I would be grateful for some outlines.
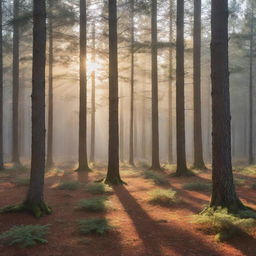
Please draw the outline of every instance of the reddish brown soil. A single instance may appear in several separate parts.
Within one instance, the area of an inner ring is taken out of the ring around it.
[[[42,218],[38,220],[25,213],[6,214],[0,216],[0,233],[5,231],[14,225],[27,224],[51,224],[50,233],[47,237],[48,244],[40,245],[27,249],[17,247],[0,246],[0,256],[7,256],[124,256],[239,256],[243,255],[250,256],[256,256],[256,231],[254,237],[239,237],[232,240],[228,243],[216,243],[213,236],[201,233],[196,225],[190,223],[191,215],[200,212],[209,201],[210,197],[209,193],[187,191],[182,189],[183,184],[196,181],[209,182],[210,176],[210,171],[201,172],[197,177],[183,178],[177,178],[169,177],[169,187],[177,190],[183,202],[169,208],[152,205],[148,203],[148,192],[157,187],[152,182],[141,177],[139,169],[138,173],[122,170],[122,177],[129,185],[116,187],[110,197],[115,209],[104,214],[98,214],[88,213],[76,210],[76,204],[81,199],[93,197],[82,188],[76,191],[58,190],[57,185],[60,181],[73,179],[86,183],[94,180],[105,174],[105,170],[99,170],[88,175],[70,171],[66,171],[64,175],[60,174],[56,175],[48,175],[46,179],[45,194],[46,201],[53,209],[53,214]],[[13,181],[19,174],[14,172],[10,173],[6,171],[0,175],[0,207],[21,202],[26,194],[26,186],[15,185]],[[105,216],[117,229],[103,236],[90,235],[84,236],[79,234],[77,220],[84,219],[94,216]],[[246,183],[237,187],[238,193],[244,202],[255,208],[256,204],[255,191],[247,187],[254,177],[242,177],[246,179]]]

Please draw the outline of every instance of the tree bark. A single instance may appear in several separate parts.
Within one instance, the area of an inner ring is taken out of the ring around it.
[[[131,82],[130,87],[131,85],[130,92],[131,96],[130,101],[130,133],[129,150],[130,148],[129,157],[129,164],[132,166],[134,166],[134,0],[130,0],[131,18],[131,63]]]
[[[203,156],[202,133],[202,129],[201,106],[201,0],[194,0],[194,33],[193,40],[194,44],[193,59],[193,85],[194,83],[193,89],[194,93],[193,97],[194,103],[194,168],[199,169],[204,169],[206,168],[204,163]]]
[[[211,24],[212,30],[211,53],[211,68],[212,72],[211,76],[212,82],[212,149],[213,153],[212,172],[212,179],[213,185],[212,196],[210,206],[214,208],[219,206],[228,208],[231,211],[236,211],[243,207],[235,192],[235,186],[233,180],[231,156],[231,119],[230,106],[229,83],[228,43],[228,0],[212,0],[212,17]]]
[[[36,217],[40,217],[43,213],[50,213],[50,209],[44,204],[44,192],[43,194],[44,186],[45,162],[45,80],[46,38],[46,9],[44,0],[34,0],[33,13],[33,59],[32,82],[32,145],[31,168],[31,175],[29,188],[26,200],[24,204],[25,207],[33,212]]]
[[[177,27],[176,50],[176,125],[177,147],[177,165],[176,176],[182,176],[187,174],[186,156],[185,139],[185,113],[184,80],[184,0],[177,0]]]
[[[80,0],[80,100],[79,123],[79,166],[77,171],[90,171],[87,158],[87,79],[86,68],[87,46],[87,23],[86,4],[86,0]]]
[[[95,118],[96,110],[95,95],[96,91],[95,82],[95,69],[93,69],[91,76],[92,83],[91,98],[91,147],[90,158],[90,162],[93,163],[95,162]],[[93,23],[92,34],[92,62],[95,66],[96,57],[95,44],[95,23]]]
[[[2,8],[3,2],[0,0],[0,170],[4,169],[4,161],[3,142],[3,40],[2,19],[2,13],[3,15]]]
[[[19,113],[18,109],[19,105],[18,103],[19,99],[19,25],[17,21],[15,21],[13,27],[13,108],[12,133],[12,162],[17,165],[21,164],[20,163],[19,154],[19,137],[18,139],[19,124],[18,119],[19,121]],[[14,0],[13,5],[13,14],[14,20],[17,20],[19,15],[19,0]]]
[[[251,166],[254,162],[253,138],[254,140],[253,131],[253,52],[254,34],[253,36],[254,30],[254,20],[253,3],[251,7],[252,8],[251,12],[250,27],[250,61],[249,65],[250,65],[249,84],[249,157],[248,161]]]
[[[173,93],[173,87],[172,89],[173,83],[173,44],[172,46],[173,40],[173,21],[174,17],[173,6],[173,0],[170,0],[170,11],[169,9],[170,15],[170,22],[169,41],[171,44],[169,48],[169,77],[168,100],[169,105],[168,108],[169,112],[168,113],[168,161],[171,165],[173,162],[173,121],[172,123],[173,115],[173,99],[172,101]]]
[[[111,185],[116,185],[122,183],[120,176],[119,169],[119,134],[118,111],[118,103],[119,99],[118,90],[118,51],[117,44],[118,46],[117,35],[117,11],[116,0],[108,0],[109,16],[109,134],[108,167],[107,176],[104,182]]]
[[[49,168],[53,167],[54,164],[53,159],[53,60],[53,33],[52,14],[53,0],[49,0],[49,5],[48,20],[49,22],[48,27],[49,47],[49,70],[48,87],[49,85],[48,92],[48,120],[47,139],[47,158],[46,167]]]
[[[159,124],[158,101],[158,69],[157,52],[158,54],[157,47],[157,0],[152,0],[151,3],[151,62],[152,68],[151,66],[152,92],[152,164],[151,169],[156,170],[161,170],[159,156]]]

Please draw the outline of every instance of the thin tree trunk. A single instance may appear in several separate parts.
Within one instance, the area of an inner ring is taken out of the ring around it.
[[[250,39],[250,61],[249,88],[249,163],[250,165],[254,163],[253,141],[254,138],[253,133],[253,48],[254,34],[253,36],[254,30],[254,24],[253,20],[254,18],[253,5],[252,7],[251,14]]]
[[[201,0],[194,0],[194,34],[193,38],[194,42],[193,61],[193,75],[194,93],[193,97],[194,103],[194,168],[201,169],[205,169],[205,166],[203,158],[202,132],[201,103]]]
[[[173,21],[174,17],[173,6],[173,0],[170,0],[170,24],[169,41],[171,45],[170,44],[169,51],[169,81],[168,104],[169,102],[168,111],[169,109],[168,116],[168,161],[171,165],[173,162],[173,124],[172,120],[173,116],[173,99],[172,101],[173,93],[173,87],[172,89],[173,83],[173,44],[172,46],[173,40]]]
[[[120,87],[120,110],[119,115],[120,121],[119,119],[120,127],[119,131],[120,143],[120,147],[119,145],[120,153],[120,162],[123,163],[124,163],[125,159],[124,146],[124,92],[123,83]]]
[[[117,11],[116,0],[108,0],[109,14],[109,134],[108,167],[107,176],[105,180],[105,183],[114,185],[122,183],[120,176],[119,169],[119,134],[118,111],[118,103],[119,99],[118,90],[118,51],[117,44],[118,46],[117,35]]]
[[[187,174],[186,156],[185,141],[185,114],[184,79],[184,0],[177,0],[177,28],[176,51],[176,125],[177,147],[177,165],[176,176],[182,176]]]
[[[86,0],[80,0],[80,100],[79,123],[79,166],[77,171],[91,171],[88,165],[87,154],[87,81],[86,68],[87,46],[87,23],[86,4]]]
[[[152,61],[151,65],[152,65],[151,71],[152,87],[152,164],[151,169],[156,170],[161,170],[159,156],[159,124],[158,101],[158,75],[157,46],[157,0],[152,0],[151,5],[151,55]]]
[[[46,167],[49,168],[53,167],[54,164],[53,159],[53,60],[53,37],[52,16],[52,10],[53,0],[49,0],[49,12],[48,19],[49,23],[48,27],[49,47],[49,74],[48,87],[49,85],[48,92],[48,120],[47,139],[47,158]]]
[[[130,0],[131,16],[131,60],[131,82],[130,87],[131,85],[130,92],[131,96],[130,101],[130,140],[129,147],[130,150],[129,155],[129,164],[132,166],[134,166],[134,0]]]
[[[0,0],[0,170],[4,169],[4,161],[3,142],[3,39],[2,32],[3,34],[2,27],[2,13],[3,15],[2,8],[2,4],[3,4],[2,0]]]
[[[146,60],[144,63],[144,69],[143,80],[143,84],[142,107],[142,114],[141,135],[142,141],[141,145],[142,149],[142,158],[144,162],[146,159],[146,92],[147,74],[147,69]]]
[[[95,69],[93,69],[91,76],[92,83],[91,98],[91,147],[90,158],[90,162],[93,163],[95,162],[95,118],[96,110],[95,95],[96,91],[95,82]],[[92,62],[95,66],[96,57],[95,46],[95,23],[93,23],[92,36]]]
[[[231,156],[231,119],[230,106],[229,83],[228,43],[228,0],[212,0],[212,17],[211,24],[212,30],[211,53],[211,68],[212,72],[211,76],[212,80],[212,146],[213,150],[212,175],[213,186],[212,195],[210,206],[215,208],[219,206],[222,207],[226,207],[231,211],[236,211],[243,207],[235,192],[235,186],[233,180]]]
[[[19,114],[18,108],[19,94],[19,26],[17,21],[16,21],[19,15],[19,0],[14,0],[13,7],[14,19],[15,21],[13,27],[13,113],[12,134],[13,135],[12,142],[12,161],[13,163],[18,165],[20,164],[19,153],[19,140],[18,136],[19,126],[18,118]]]
[[[31,175],[29,188],[25,204],[28,210],[32,211],[36,217],[40,217],[43,213],[50,213],[50,209],[44,204],[44,195],[43,191],[44,187],[45,161],[45,70],[46,48],[46,9],[44,0],[34,0],[33,23],[34,24],[33,31],[33,61],[32,84],[32,146],[31,169]]]

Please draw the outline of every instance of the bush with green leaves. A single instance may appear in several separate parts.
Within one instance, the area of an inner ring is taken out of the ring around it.
[[[108,193],[112,191],[111,187],[108,186],[108,185],[101,183],[93,183],[91,184],[90,184],[85,187],[85,191],[86,191],[92,194],[103,194]]]
[[[194,223],[201,224],[200,230],[207,232],[211,234],[215,234],[215,239],[221,242],[226,241],[236,236],[247,234],[249,236],[252,230],[256,228],[256,214],[249,210],[239,212],[239,215],[235,215],[229,214],[227,209],[218,209],[214,211],[212,208],[208,208],[203,214],[194,216],[192,222]],[[251,216],[253,218],[247,218]]]
[[[103,235],[108,232],[112,230],[113,230],[113,226],[109,224],[109,221],[105,218],[89,218],[91,219],[80,220],[79,223],[79,230],[81,234],[91,234],[89,233]]]
[[[60,183],[59,188],[59,189],[64,190],[76,190],[80,188],[81,187],[81,183],[77,181],[64,181]]]
[[[78,205],[78,209],[86,211],[95,212],[103,212],[108,210],[111,208],[108,200],[107,197],[103,196],[99,196],[101,197],[95,197],[90,199],[86,199],[79,201]]]
[[[155,171],[149,170],[148,170],[144,172],[143,175],[145,179],[149,179],[153,181],[154,181],[155,184],[160,185],[164,185],[168,184],[168,181],[166,176],[161,173]]]
[[[176,204],[179,200],[177,194],[177,192],[171,189],[156,189],[150,192],[149,193],[149,202],[153,204],[156,204],[166,206],[170,206]]]
[[[194,183],[188,183],[183,185],[183,188],[187,190],[194,191],[210,191],[212,186],[211,184],[207,183],[202,183],[196,182]]]
[[[37,225],[21,225],[19,226],[14,226],[9,230],[5,232],[0,235],[0,240],[1,242],[10,246],[15,245],[19,245],[23,247],[30,247],[35,245],[39,243],[43,244],[48,242],[45,238],[45,237],[49,232],[49,225],[43,225],[45,226]]]

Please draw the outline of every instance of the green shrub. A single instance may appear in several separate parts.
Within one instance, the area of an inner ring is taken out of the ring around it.
[[[113,229],[113,226],[110,225],[108,220],[104,218],[89,218],[91,219],[80,220],[79,223],[79,230],[81,234],[88,234],[92,233],[96,234],[103,235]]]
[[[86,191],[92,194],[103,194],[107,193],[111,191],[111,188],[105,184],[101,183],[94,183],[87,185],[85,188]]]
[[[150,203],[157,204],[165,206],[170,206],[178,202],[179,201],[177,196],[177,192],[171,189],[155,189],[149,193],[150,196],[149,201]]]
[[[210,191],[212,186],[210,185],[212,184],[200,183],[196,182],[194,183],[188,183],[183,185],[183,188],[187,190],[194,191]]]
[[[145,174],[143,174],[145,179],[151,179],[155,184],[160,185],[164,185],[168,184],[168,181],[165,175],[162,174],[151,170],[148,170],[143,173]]]
[[[23,247],[30,247],[35,245],[39,243],[43,244],[48,242],[44,237],[46,236],[45,235],[49,233],[49,225],[43,225],[45,226],[37,225],[22,225],[20,226],[14,226],[9,230],[1,234],[0,237],[1,242],[9,245],[10,246],[15,245],[17,244],[22,246]]]
[[[245,219],[240,217],[246,217],[250,216],[248,211],[243,211],[239,212],[239,216],[237,215],[232,215],[228,213],[227,209],[219,209],[215,211],[213,209],[209,208],[204,215],[198,215],[193,218],[193,223],[201,224],[204,227],[200,227],[201,230],[215,234],[215,239],[220,242],[229,240],[235,236],[239,235],[246,234],[250,235],[252,229],[256,227],[256,220],[252,218],[247,218]],[[250,212],[251,216],[253,216],[251,210]]]
[[[25,186],[29,185],[30,182],[30,178],[16,178],[18,179],[14,180],[14,183],[17,185],[21,186]]]
[[[102,197],[97,197],[90,199],[81,200],[78,204],[78,209],[87,211],[96,212],[102,212],[106,211],[111,208],[110,207],[108,200],[107,202],[107,197],[101,196]]]
[[[76,190],[80,188],[81,186],[80,182],[76,181],[64,181],[66,182],[61,182],[59,186],[59,189],[64,190]]]

